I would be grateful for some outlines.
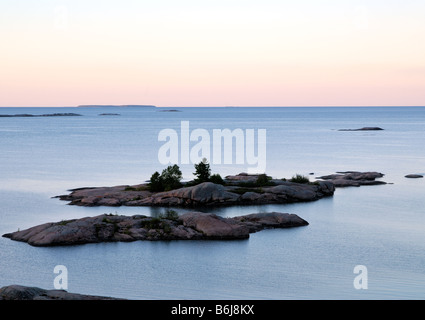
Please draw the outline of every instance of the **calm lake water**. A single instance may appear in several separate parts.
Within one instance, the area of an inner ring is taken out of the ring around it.
[[[124,207],[75,207],[52,197],[67,193],[68,189],[89,186],[106,186],[141,183],[165,167],[158,161],[158,150],[165,142],[158,142],[158,132],[169,127],[179,133],[181,121],[189,121],[191,130],[202,127],[212,134],[212,129],[267,129],[267,174],[277,178],[290,178],[297,173],[315,177],[341,171],[378,171],[386,174],[382,180],[393,184],[366,187],[338,189],[333,197],[309,203],[211,209],[220,216],[233,216],[263,211],[294,212],[309,222],[307,227],[281,230],[266,230],[252,235],[247,241],[192,241],[107,243],[65,247],[39,248],[0,237],[0,286],[18,284],[53,289],[55,265],[65,265],[68,270],[68,291],[133,299],[425,299],[425,179],[408,179],[403,176],[412,173],[425,174],[425,107],[347,108],[177,108],[178,112],[161,112],[159,108],[0,108],[0,114],[44,114],[69,112],[78,113],[82,117],[22,117],[0,118],[0,234],[20,230],[43,223],[106,213],[155,215],[163,209]],[[353,285],[356,275],[353,271],[356,264],[367,267],[368,289],[358,290]],[[212,171],[223,176],[247,171],[247,165],[212,165]],[[337,129],[358,128],[378,125],[383,131],[342,132]],[[193,165],[180,165],[185,179],[193,179]],[[119,113],[119,116],[98,116],[102,113]]]

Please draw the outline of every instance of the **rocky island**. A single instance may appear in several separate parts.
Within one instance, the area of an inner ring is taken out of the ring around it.
[[[156,108],[156,106],[152,105],[79,105],[76,107],[83,108],[97,108],[102,107],[102,108],[106,107],[111,108],[128,108],[126,107],[133,108]]]
[[[39,115],[29,114],[15,114],[11,115],[7,114],[0,114],[0,117],[67,117],[82,116],[81,114],[71,113],[54,113],[52,114],[43,114]]]
[[[114,186],[110,187],[93,187],[73,189],[70,194],[57,196],[60,200],[69,201],[69,205],[90,206],[167,206],[190,207],[237,205],[280,204],[318,200],[327,196],[332,196],[335,190],[333,183],[329,181],[320,181],[312,183],[299,183],[277,179],[272,179],[266,184],[261,186],[256,184],[259,175],[249,175],[243,173],[235,176],[227,176],[224,185],[211,182],[205,182],[191,186],[184,186],[170,191],[156,192],[150,191],[148,184]]]
[[[0,288],[0,300],[125,300],[123,299],[110,297],[89,295],[84,294],[72,293],[68,292],[64,290],[49,290],[36,287],[32,287],[19,285],[11,285]]]
[[[148,183],[140,185],[74,189],[69,195],[57,196],[62,200],[70,201],[71,205],[88,206],[151,206],[199,208],[212,206],[235,205],[281,204],[298,202],[313,201],[333,195],[336,187],[386,184],[375,179],[385,176],[378,172],[367,172],[347,171],[331,175],[319,177],[317,181],[312,182],[306,177],[298,175],[289,180],[283,179],[273,179],[265,175],[251,175],[243,173],[223,179],[211,176],[213,180],[220,183],[207,182],[197,183],[193,181],[172,190],[155,192],[152,184],[160,178],[156,172]],[[99,216],[45,223],[25,230],[4,234],[3,237],[18,241],[26,242],[34,246],[46,246],[69,245],[104,242],[147,240],[210,240],[247,239],[251,233],[270,228],[288,228],[308,225],[307,221],[294,214],[272,212],[268,213],[258,213],[229,218],[224,218],[211,213],[204,213],[197,211],[178,215],[175,211],[168,209],[166,216],[150,217],[140,215],[128,216],[105,214]],[[180,174],[177,166],[166,168],[162,174],[173,172]]]
[[[377,172],[366,172],[348,171],[345,172],[338,172],[335,174],[324,176],[318,177],[317,179],[327,180],[332,182],[335,187],[348,187],[352,186],[355,187],[371,185],[380,185],[387,184],[386,182],[379,180],[375,180],[384,176],[384,174]]]
[[[226,177],[223,184],[205,182],[195,185],[183,186],[173,190],[158,192],[151,192],[148,183],[136,185],[126,185],[107,187],[91,187],[72,189],[70,194],[55,196],[61,200],[68,201],[70,205],[87,206],[160,206],[191,207],[244,205],[279,204],[314,201],[326,197],[333,196],[336,187],[342,187],[368,185],[379,185],[387,183],[376,179],[385,176],[380,172],[366,172],[349,171],[320,177],[315,182],[303,181],[280,179],[270,179],[262,185],[257,182],[261,175],[249,175],[245,173]]]
[[[294,214],[272,212],[268,213],[258,213],[229,218],[221,217],[211,213],[191,212],[179,215],[170,210],[164,217],[150,217],[142,215],[127,216],[107,214],[91,217],[42,224],[28,229],[2,235],[13,240],[25,242],[33,246],[59,246],[106,242],[147,240],[151,241],[162,240],[228,240],[247,239],[251,233],[272,228],[289,228],[309,225],[307,221]]]

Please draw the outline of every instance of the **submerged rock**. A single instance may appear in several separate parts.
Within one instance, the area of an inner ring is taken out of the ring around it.
[[[248,238],[250,233],[269,228],[284,228],[306,226],[308,222],[293,214],[275,212],[254,214],[230,218],[224,218],[211,213],[190,212],[174,218],[158,218],[139,215],[132,216],[112,215],[103,214],[98,216],[38,225],[25,230],[4,234],[3,236],[12,240],[26,242],[33,246],[56,246],[73,245],[89,243],[148,240],[152,241],[161,240],[205,240],[244,239]]]

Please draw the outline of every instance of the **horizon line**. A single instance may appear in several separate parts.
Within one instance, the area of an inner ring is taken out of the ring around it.
[[[141,107],[169,108],[318,108],[322,107],[327,108],[335,108],[350,107],[354,108],[373,107],[425,107],[425,103],[424,105],[306,105],[294,106],[288,105],[274,106],[260,105],[256,106],[242,105],[225,105],[221,106],[201,105],[190,105],[186,106],[182,105],[161,106],[142,104],[98,104],[92,104],[88,105],[76,105],[68,106],[64,105],[60,106],[59,105],[51,106],[36,105],[30,106],[10,106],[4,105],[0,106],[0,108],[67,108],[90,107],[123,107],[123,108],[131,106],[136,107],[140,106]]]

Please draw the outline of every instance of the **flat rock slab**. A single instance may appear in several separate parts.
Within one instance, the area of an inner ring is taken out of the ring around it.
[[[211,213],[189,212],[173,219],[149,217],[141,215],[128,216],[104,214],[98,216],[43,224],[20,231],[5,234],[2,236],[17,241],[22,241],[34,246],[54,246],[75,245],[89,243],[146,240],[154,241],[159,240],[224,240],[247,239],[251,233],[270,228],[286,228],[304,226],[308,225],[307,221],[294,214],[272,212],[253,214],[230,218],[224,218]]]
[[[375,179],[382,178],[384,174],[377,172],[365,172],[349,171],[344,172],[339,172],[335,174],[325,176],[317,177],[317,179],[321,179],[331,181],[335,187],[346,187],[355,186],[355,187],[371,185],[382,185],[387,183],[383,181],[377,180]]]
[[[0,300],[124,300],[116,298],[100,296],[88,295],[74,293],[70,293],[64,290],[48,290],[36,287],[32,287],[17,285],[11,285],[0,288]]]

